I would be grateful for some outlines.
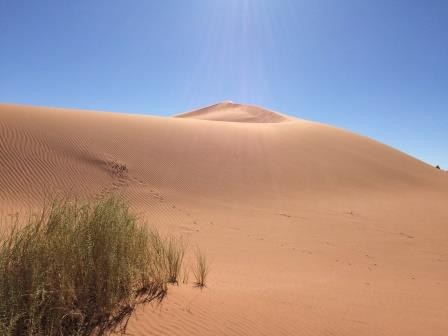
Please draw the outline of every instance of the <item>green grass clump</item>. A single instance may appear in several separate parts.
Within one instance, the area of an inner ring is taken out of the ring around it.
[[[199,249],[197,249],[195,259],[195,263],[193,266],[193,274],[195,278],[195,286],[199,287],[201,288],[206,287],[206,279],[209,272],[209,266],[204,253]]]
[[[166,293],[168,282],[177,282],[183,259],[184,247],[179,240],[162,238],[157,231],[149,230],[139,223],[123,200],[114,197],[84,204],[76,202],[55,202],[38,217],[32,217],[25,226],[17,226],[0,241],[0,335],[101,335],[107,331],[125,327],[128,319],[135,306],[139,303],[162,299]]]
[[[166,267],[168,271],[168,282],[178,284],[182,268],[182,265],[185,253],[185,247],[183,241],[175,237],[171,236],[166,241],[166,250],[165,248],[166,255],[165,259],[167,263]]]

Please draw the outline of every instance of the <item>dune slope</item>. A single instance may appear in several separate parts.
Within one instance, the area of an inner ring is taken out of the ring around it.
[[[185,236],[191,243],[203,246],[213,264],[208,286],[203,292],[187,284],[174,288],[162,306],[142,308],[130,322],[129,332],[136,335],[445,335],[448,330],[448,273],[447,264],[448,210],[445,204],[448,197],[448,176],[443,172],[392,148],[367,138],[333,127],[286,116],[257,107],[226,102],[169,118],[0,104],[0,210],[3,218],[12,212],[40,206],[47,195],[57,192],[92,198],[112,193],[122,193],[148,222],[165,230]]]

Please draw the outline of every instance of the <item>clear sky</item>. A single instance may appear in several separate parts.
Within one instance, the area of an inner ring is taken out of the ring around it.
[[[224,100],[260,105],[280,112],[345,128],[374,138],[402,150],[427,162],[448,168],[448,0],[422,0],[159,0],[62,0],[46,1],[0,0],[0,102],[167,115],[178,113]]]

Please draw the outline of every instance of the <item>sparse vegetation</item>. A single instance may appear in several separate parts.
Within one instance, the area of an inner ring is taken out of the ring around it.
[[[209,266],[206,258],[204,253],[198,248],[196,251],[195,259],[195,263],[193,267],[193,274],[195,278],[195,286],[199,287],[201,288],[206,287],[206,279],[209,272]]]
[[[185,246],[182,240],[173,236],[170,236],[165,243],[165,251],[166,255],[165,259],[167,263],[168,279],[169,283],[178,283],[182,268],[182,265],[185,253]]]
[[[147,229],[136,220],[123,200],[114,197],[84,204],[66,201],[55,202],[37,217],[32,217],[25,226],[17,226],[0,241],[0,335],[100,335],[109,330],[125,329],[127,320],[137,304],[161,299],[165,296],[168,282],[178,282],[184,254],[184,245],[180,240],[173,238],[164,238],[156,231]],[[199,284],[205,284],[206,269],[205,259],[202,255],[197,278]]]
[[[126,164],[121,163],[116,161],[107,161],[106,164],[109,168],[112,174],[112,175],[120,177],[126,177],[128,173],[128,169],[126,165]]]

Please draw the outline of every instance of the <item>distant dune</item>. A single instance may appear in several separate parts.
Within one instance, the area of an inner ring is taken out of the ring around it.
[[[173,288],[163,306],[144,307],[131,319],[128,332],[134,335],[400,335],[448,335],[448,177],[446,173],[379,142],[341,129],[284,115],[258,107],[225,102],[169,118],[0,104],[0,212],[4,218],[16,210],[26,210],[41,206],[45,197],[56,192],[86,198],[96,198],[112,193],[122,193],[148,223],[185,236],[191,243],[203,246],[212,262],[208,288],[202,291],[187,284]]]
[[[243,122],[250,123],[275,123],[287,121],[292,119],[278,113],[255,106],[237,104],[227,101],[193,111],[177,115],[178,118],[190,118],[213,121]]]

